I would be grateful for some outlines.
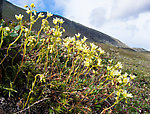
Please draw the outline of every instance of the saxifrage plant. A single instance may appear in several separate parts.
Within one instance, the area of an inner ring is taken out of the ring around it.
[[[127,98],[133,98],[132,94],[127,92],[126,87],[130,86],[131,80],[135,78],[135,76],[127,73],[122,73],[122,64],[109,59],[105,51],[93,43],[86,43],[87,38],[85,37],[81,38],[79,33],[72,37],[67,37],[63,39],[62,35],[65,30],[62,26],[64,20],[56,17],[53,20],[54,27],[50,26],[47,19],[53,15],[47,11],[47,16],[43,15],[43,13],[37,13],[34,7],[36,6],[32,3],[29,9],[29,6],[25,5],[26,8],[28,8],[26,12],[30,15],[30,19],[29,23],[23,23],[23,14],[15,15],[16,19],[19,21],[18,25],[14,25],[12,27],[1,25],[0,31],[1,35],[0,44],[0,50],[6,50],[2,53],[5,54],[2,59],[1,57],[0,63],[3,69],[8,70],[4,64],[11,54],[10,52],[15,49],[12,59],[11,60],[13,64],[9,65],[13,70],[13,74],[4,73],[3,80],[1,87],[2,93],[7,93],[4,96],[8,94],[10,98],[14,93],[15,97],[20,97],[21,101],[19,105],[20,111],[16,112],[17,113],[27,111],[42,102],[47,104],[49,108],[49,113],[104,113],[113,110],[113,108],[118,102],[123,101],[127,102]],[[40,17],[42,21],[41,26],[38,32],[32,31],[32,27]],[[25,91],[20,94],[16,93],[21,90],[16,87],[23,83]],[[14,64],[14,60],[18,55],[22,56],[17,63],[18,64]],[[5,83],[7,77],[11,85]],[[7,85],[8,87],[4,87]],[[9,74],[11,77],[10,79]]]

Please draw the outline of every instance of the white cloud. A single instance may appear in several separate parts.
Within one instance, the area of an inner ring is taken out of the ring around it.
[[[121,17],[124,18],[131,16],[131,15],[136,16],[140,13],[144,11],[146,11],[150,10],[149,8],[150,4],[150,1],[148,0],[113,0],[112,9],[113,7],[112,12],[112,18],[118,17],[121,18]]]
[[[106,18],[104,14],[106,13],[105,9],[100,7],[99,7],[97,8],[96,8],[91,11],[92,13],[90,15],[89,21],[91,25],[96,26],[94,27],[98,27],[104,24],[106,20]]]
[[[149,42],[150,44],[150,37],[149,39],[150,33],[150,13],[145,13],[140,15],[136,18],[133,18],[129,20],[125,21],[116,20],[116,21],[113,20],[106,23],[101,27],[100,28],[96,28],[106,33],[109,33],[109,35],[114,36],[116,38],[118,38],[125,43],[132,47],[142,47],[148,49],[150,49]],[[148,18],[145,18],[146,17]]]
[[[131,47],[142,47],[150,50],[150,4],[150,0],[55,0],[56,5],[54,6],[57,8],[62,8],[64,12],[64,16],[75,21],[90,27],[94,28],[114,37],[122,41]]]
[[[118,38],[122,41],[128,45],[132,47],[138,47],[145,48],[149,50],[150,50],[150,19],[150,12],[146,12],[144,13],[140,13],[136,18],[134,17],[127,20],[111,20],[107,22],[102,26],[100,27],[95,28],[98,29],[104,32],[109,34],[110,35],[116,37],[114,38]]]
[[[106,1],[108,0],[55,0],[56,5],[55,7],[64,9],[64,16],[75,21],[82,23],[82,24],[90,26],[90,23],[89,22],[91,21],[90,17],[91,15],[95,16],[94,15],[90,13],[93,11],[94,11],[96,12],[95,8],[96,9],[100,9],[99,8],[106,10],[105,9],[104,7],[106,7],[102,5],[106,4],[105,5],[108,3]]]

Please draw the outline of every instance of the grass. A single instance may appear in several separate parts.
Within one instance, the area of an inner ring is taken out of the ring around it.
[[[147,114],[150,113],[150,53],[148,52],[137,52],[126,49],[123,49],[112,46],[105,44],[97,44],[99,45],[107,52],[109,52],[110,56],[114,59],[122,62],[123,66],[123,70],[130,73],[132,72],[138,77],[133,81],[132,85],[127,89],[134,95],[133,99],[130,100],[132,101],[128,101],[128,103],[123,106],[125,107],[119,107],[120,104],[119,103],[116,107],[117,110],[121,110],[127,113],[127,112],[131,113],[132,112],[143,113]],[[122,103],[121,106],[123,105]]]

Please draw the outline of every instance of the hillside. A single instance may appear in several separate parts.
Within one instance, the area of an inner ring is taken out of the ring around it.
[[[50,39],[45,42],[45,38],[50,38],[48,37],[38,37],[42,39],[37,42],[37,46],[33,48],[31,44],[36,45],[35,42],[30,42],[32,38],[36,38],[36,32],[27,31],[30,36],[22,35],[26,37],[17,37],[26,40],[18,41],[10,50],[4,46],[5,47],[0,49],[0,60],[4,60],[0,66],[0,95],[5,97],[0,97],[0,113],[2,112],[1,109],[7,112],[16,112],[20,110],[29,112],[47,112],[51,113],[55,111],[58,113],[72,110],[72,113],[76,113],[80,109],[87,113],[92,110],[93,113],[97,113],[104,112],[107,106],[112,107],[109,113],[116,113],[120,114],[133,113],[150,113],[149,105],[150,97],[150,53],[144,49],[140,48],[130,48],[120,41],[105,34],[72,21],[58,15],[54,15],[52,18],[48,19],[50,25],[53,25],[52,19],[57,17],[62,18],[65,22],[62,26],[67,30],[63,37],[72,36],[77,33],[81,33],[82,35],[87,37],[89,41],[94,43],[85,42],[87,43],[86,47],[79,47],[76,45],[79,41],[73,44],[71,41],[69,46],[65,41],[61,44],[61,38],[51,35]],[[24,10],[4,0],[1,0],[0,11],[0,16],[7,21],[16,21],[14,14],[23,14],[27,21],[28,17]],[[122,101],[115,106],[112,105],[116,98],[115,96],[122,95],[121,97],[128,97],[122,93],[123,89],[126,90],[134,96],[128,101]],[[99,48],[100,55],[93,53],[95,44],[103,48],[106,53]],[[10,35],[12,31],[8,36],[4,38],[4,41],[15,39],[17,39],[16,36]],[[39,21],[33,26],[33,30],[38,30],[41,22]],[[120,93],[111,97],[111,92],[116,92],[116,90]],[[14,27],[18,33],[20,32],[18,26],[14,24]],[[89,45],[91,45],[91,52],[89,53],[86,48]],[[128,78],[133,78],[132,74],[136,78],[128,83]],[[123,83],[118,80],[118,75],[123,79]],[[26,41],[32,43],[27,46],[26,45],[27,43],[22,41]],[[74,54],[70,54],[70,49],[73,49]],[[121,87],[120,91],[117,90],[116,86]],[[6,49],[9,50],[9,55],[6,54]],[[117,66],[121,61],[122,65]],[[91,108],[86,108],[89,104]],[[52,39],[56,37],[57,41]],[[46,11],[42,13],[46,15]],[[22,44],[18,46],[19,42]],[[71,48],[74,46],[75,44],[75,48]],[[6,57],[6,60],[2,59]],[[109,81],[107,79],[109,75]],[[3,36],[0,37],[2,40]],[[90,60],[89,58],[93,56]],[[7,26],[8,22],[5,26]]]
[[[109,44],[113,45],[117,47],[122,47],[126,48],[129,47],[120,41],[114,38],[113,38],[110,36],[98,31],[87,27],[73,21],[71,21],[67,19],[57,15],[54,15],[50,20],[49,18],[49,22],[53,22],[51,21],[54,16],[54,18],[56,17],[63,18],[64,22],[65,21],[64,25],[63,25],[67,32],[63,35],[68,36],[72,36],[77,33],[81,33],[82,36],[85,36],[89,39],[87,40],[91,42],[95,42]]]
[[[150,103],[150,66],[150,53],[146,51],[142,52],[126,49],[116,48],[116,47],[101,43],[97,44],[100,46],[109,53],[109,56],[113,59],[118,60],[116,61],[121,61],[123,65],[123,71],[125,71],[129,73],[131,72],[135,74],[137,76],[135,80],[133,82],[132,86],[131,86],[128,88],[133,94],[135,98],[134,98],[129,102],[126,105],[121,103],[117,106],[116,105],[116,109],[129,111],[129,113],[135,113],[146,114],[150,113],[150,107],[149,109]],[[125,105],[124,107],[122,106]],[[126,113],[128,112],[123,112]]]
[[[20,13],[26,16],[24,16],[24,19],[27,20],[29,16],[27,15],[24,9],[20,8],[5,0],[1,0],[0,9],[1,7],[0,11],[2,12],[0,12],[3,19],[7,21],[16,21],[15,16],[16,15],[20,14]]]
[[[62,36],[64,37],[68,36],[72,36],[77,33],[81,33],[82,36],[86,36],[88,39],[88,41],[93,42],[103,43],[108,44],[115,45],[113,46],[119,47],[128,48],[128,46],[120,41],[110,36],[98,31],[87,27],[73,21],[71,21],[63,17],[56,15],[55,14],[52,18],[48,19],[48,20],[52,26],[52,22],[51,24],[53,18],[57,17],[59,18],[63,18],[63,19],[65,22],[63,26],[66,30],[67,32]],[[15,14],[19,14],[20,13],[24,15],[24,20],[28,20],[28,16],[25,11],[27,11],[14,5],[7,1],[3,0],[0,1],[2,2],[0,7],[1,13],[3,19],[9,21],[16,20],[15,18]],[[40,25],[40,21],[42,20],[39,20],[35,25],[33,28],[35,29],[33,30],[38,30],[38,29]],[[46,16],[46,12],[42,12],[45,14]]]

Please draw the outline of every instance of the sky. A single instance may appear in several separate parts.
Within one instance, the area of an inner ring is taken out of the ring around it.
[[[118,39],[129,46],[129,47],[144,48],[150,51],[150,0],[7,0],[14,4],[18,6],[23,8],[25,4],[29,5],[34,2],[37,11],[48,11],[54,14],[60,15],[61,16],[66,17],[66,18],[79,23],[102,32],[115,38]]]

